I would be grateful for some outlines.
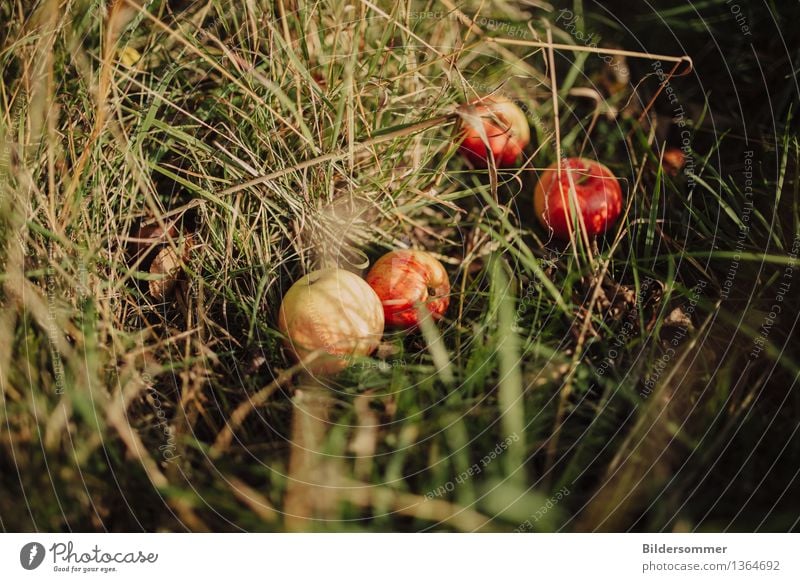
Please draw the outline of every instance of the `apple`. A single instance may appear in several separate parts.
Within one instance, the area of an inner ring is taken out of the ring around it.
[[[427,310],[434,319],[441,319],[449,304],[450,283],[446,270],[439,260],[429,253],[421,250],[395,250],[384,255],[377,260],[366,276],[366,280],[382,302],[384,316],[387,324],[396,327],[411,329],[417,327],[421,316],[426,315],[416,307],[420,303],[425,304]]]
[[[530,130],[525,113],[511,100],[502,96],[489,96],[472,103],[476,115],[481,118],[488,143],[497,167],[514,166],[523,150],[530,143]],[[466,122],[462,133],[461,152],[476,165],[483,167],[488,165],[489,153],[478,128]]]
[[[542,173],[536,186],[534,196],[535,213],[543,226],[553,231],[553,235],[559,238],[568,238],[573,222],[570,210],[573,204],[579,210],[589,236],[596,236],[606,231],[619,217],[622,211],[623,199],[621,187],[618,180],[606,166],[590,159],[573,157],[564,159],[561,163],[561,175],[559,180],[557,165],[553,164]]]
[[[342,269],[324,269],[312,272],[295,282],[284,296],[279,312],[279,328],[285,337],[285,345],[299,362],[314,351],[323,350],[322,355],[309,364],[308,368],[312,373],[335,374],[347,367],[354,357],[370,355],[378,346],[384,330],[384,315],[380,300],[374,291],[361,277]]]

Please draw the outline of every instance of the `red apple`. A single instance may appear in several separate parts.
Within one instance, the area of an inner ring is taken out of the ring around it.
[[[506,167],[514,165],[530,141],[530,129],[525,114],[513,101],[501,96],[484,97],[484,98],[473,103],[475,113],[481,119],[489,146],[498,167]],[[478,128],[466,122],[462,133],[463,139],[459,150],[477,166],[487,167],[489,154]]]
[[[371,287],[360,277],[350,272],[339,269],[324,269],[310,273],[293,284],[284,297],[279,312],[279,328],[285,337],[285,344],[298,361],[319,349],[324,353],[307,367],[314,373],[334,374],[346,368],[354,357],[369,355],[378,347],[384,328],[384,316],[380,300]]]
[[[561,175],[559,180],[557,167],[555,163],[542,173],[534,192],[534,204],[537,217],[544,227],[552,229],[553,235],[559,238],[568,238],[573,222],[570,210],[573,206],[579,210],[589,236],[599,235],[612,225],[621,215],[623,199],[621,187],[617,179],[606,166],[595,161],[584,158],[567,158],[561,162]]]
[[[396,250],[383,255],[372,267],[366,277],[367,283],[372,287],[382,303],[386,323],[393,326],[409,329],[414,328],[419,324],[421,314],[417,307],[420,303],[425,305],[429,313],[436,319],[442,318],[449,304],[450,283],[447,273],[441,262],[428,252],[417,250]]]

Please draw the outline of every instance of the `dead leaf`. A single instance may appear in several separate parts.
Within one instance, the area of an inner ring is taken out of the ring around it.
[[[671,176],[677,176],[683,168],[685,164],[685,157],[682,151],[676,148],[669,148],[664,152],[663,159],[663,167],[666,173]]]
[[[684,328],[691,331],[693,328],[692,322],[690,316],[686,313],[682,307],[677,307],[670,312],[663,322],[663,327],[677,327]]]
[[[181,272],[181,265],[188,259],[194,244],[193,237],[187,236],[178,246],[182,256],[179,255],[171,245],[166,245],[158,252],[150,266],[150,274],[159,277],[149,281],[149,290],[154,299],[163,300],[172,292]]]
[[[130,46],[125,46],[122,50],[118,51],[118,57],[121,63],[127,67],[133,67],[141,58],[141,54],[134,48]]]

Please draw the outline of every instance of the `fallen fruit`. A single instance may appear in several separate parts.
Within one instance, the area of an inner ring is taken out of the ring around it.
[[[502,96],[484,97],[473,103],[475,114],[480,117],[490,149],[498,167],[506,167],[514,165],[530,141],[530,129],[524,112],[511,100]],[[462,133],[461,152],[475,164],[484,167],[488,164],[489,153],[476,124],[465,123]]]
[[[573,203],[579,211],[589,236],[600,235],[617,220],[621,214],[623,197],[621,187],[617,179],[606,166],[595,161],[584,158],[567,158],[561,162],[561,175],[559,179],[556,163],[544,170],[535,189],[534,198],[535,213],[543,226],[552,230],[554,236],[561,238],[569,238],[570,229],[574,227],[571,210]]]
[[[450,282],[447,273],[441,262],[428,252],[417,250],[396,250],[383,255],[373,266],[367,275],[366,280],[380,299],[387,325],[409,329],[416,327],[419,323],[421,314],[417,306],[422,303],[436,320],[441,318],[449,305]]]
[[[384,316],[379,298],[368,284],[357,275],[340,269],[324,269],[310,273],[294,283],[284,296],[279,313],[279,328],[285,337],[285,344],[299,362],[316,350],[324,350],[322,356],[310,363],[308,369],[313,373],[334,374],[346,368],[354,357],[369,355],[377,348],[384,330]]]

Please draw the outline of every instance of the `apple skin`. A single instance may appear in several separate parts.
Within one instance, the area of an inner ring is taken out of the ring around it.
[[[380,300],[373,290],[361,277],[342,269],[324,269],[312,272],[295,282],[284,296],[279,312],[279,328],[285,337],[285,345],[299,362],[314,351],[321,349],[326,352],[309,364],[308,370],[316,374],[330,375],[338,373],[349,365],[354,357],[370,355],[379,346],[384,328],[384,315]]]
[[[509,167],[514,165],[530,141],[530,129],[524,112],[510,99],[500,96],[491,96],[472,103],[476,114],[481,117],[490,148],[498,167]],[[475,127],[465,124],[462,133],[460,152],[477,166],[485,168],[488,164],[489,154],[479,132]],[[503,125],[498,125],[498,120]]]
[[[366,277],[367,282],[375,292],[382,302],[384,315],[387,325],[399,328],[412,329],[419,325],[420,313],[416,307],[416,303],[424,303],[434,319],[440,319],[446,311],[449,304],[450,283],[447,273],[441,262],[428,252],[417,250],[395,250],[384,255],[375,262]]]
[[[623,204],[622,190],[618,180],[606,166],[594,160],[573,157],[561,161],[561,188],[559,188],[558,171],[555,163],[542,172],[534,193],[534,204],[536,216],[544,227],[552,230],[556,238],[569,239],[569,229],[572,225],[570,210],[570,185],[574,183],[577,206],[581,213],[588,235],[595,236],[603,233],[620,217]]]

